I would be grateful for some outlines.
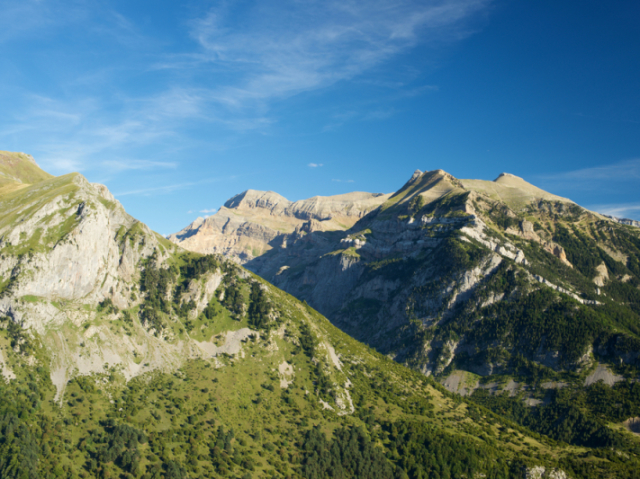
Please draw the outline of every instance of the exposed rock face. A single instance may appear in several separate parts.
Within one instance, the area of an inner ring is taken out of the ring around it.
[[[565,472],[559,469],[547,469],[542,466],[536,466],[531,468],[527,468],[525,471],[524,478],[527,479],[569,479]]]
[[[564,248],[553,241],[543,241],[537,233],[535,232],[533,223],[524,219],[520,224],[520,227],[517,229],[510,227],[506,229],[505,233],[517,236],[529,241],[533,241],[542,245],[545,251],[552,254],[569,267],[574,267],[568,260]]]
[[[640,435],[640,417],[635,417],[627,420],[622,424],[630,431],[636,434]]]
[[[113,201],[111,194],[101,185],[97,187],[88,183],[81,175],[74,174],[64,178],[44,181],[27,189],[20,197],[20,201],[6,201],[1,205],[4,218],[13,218],[12,222],[4,221],[0,225],[1,247],[7,252],[20,248],[25,239],[31,237],[32,248],[23,255],[4,255],[0,262],[0,275],[10,283],[10,294],[6,289],[0,302],[0,314],[8,314],[18,321],[25,320],[27,325],[39,329],[43,327],[42,319],[31,325],[34,316],[25,317],[15,305],[13,298],[32,295],[51,301],[76,301],[81,299],[90,304],[96,304],[108,297],[118,306],[125,307],[130,301],[132,283],[138,262],[158,247],[157,237],[146,226],[129,216],[117,202],[104,204],[102,200]]]
[[[566,253],[562,247],[556,244],[550,243],[545,244],[545,250],[549,252],[555,256],[568,266],[573,267],[573,266],[567,259]]]
[[[638,221],[626,218],[620,218],[608,215],[603,215],[603,216],[612,220],[618,223],[626,225],[640,228],[640,221]]]
[[[598,286],[600,287],[604,287],[605,283],[609,278],[608,271],[606,265],[607,264],[603,262],[596,268],[597,274],[597,276],[593,278],[593,282]]]
[[[621,381],[624,379],[623,377],[613,373],[609,368],[602,364],[598,364],[595,371],[585,378],[585,386],[588,386],[597,382],[601,381],[609,386],[613,386],[617,382]]]
[[[197,317],[207,306],[210,299],[218,288],[222,281],[223,276],[219,271],[214,274],[208,274],[204,280],[192,280],[189,284],[187,291],[182,294],[182,302],[187,303],[193,301],[195,305],[195,309],[190,312],[191,317]]]
[[[297,237],[316,231],[336,231],[345,230],[385,201],[389,195],[362,193],[358,192],[328,197],[316,197],[295,202],[291,202],[277,193],[248,190],[228,200],[216,214],[205,219],[199,218],[183,230],[168,238],[186,249],[206,254],[219,253],[244,263],[260,255],[273,248],[286,246],[291,236]]]

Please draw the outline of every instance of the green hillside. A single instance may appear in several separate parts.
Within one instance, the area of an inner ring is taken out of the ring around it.
[[[1,387],[3,400],[0,411],[0,474],[4,477],[377,477],[489,477],[493,478],[524,477],[525,466],[559,467],[573,477],[632,477],[638,465],[639,446],[619,446],[618,451],[570,447],[536,434],[446,392],[432,380],[391,361],[348,337],[311,308],[221,259],[181,255],[172,260],[180,268],[147,266],[147,274],[166,278],[177,287],[221,267],[226,279],[197,320],[185,319],[176,303],[153,304],[161,297],[141,281],[140,288],[147,291],[143,311],[153,306],[165,324],[158,329],[173,328],[182,336],[197,334],[219,339],[226,332],[255,325],[235,354],[222,353],[210,359],[187,359],[177,370],[144,374],[127,382],[117,367],[105,367],[104,372],[72,378],[59,402],[54,400],[55,391],[46,362],[46,347],[6,319],[1,341],[7,364],[18,376]],[[147,315],[125,309],[112,324],[122,336],[139,334]],[[111,304],[100,304],[103,313],[113,314]],[[219,301],[222,293],[233,299]],[[28,366],[33,357],[40,365]]]
[[[23,153],[17,153],[4,151],[0,151],[0,195],[19,189],[27,185],[34,184],[52,178],[53,176],[41,170],[32,157]]]

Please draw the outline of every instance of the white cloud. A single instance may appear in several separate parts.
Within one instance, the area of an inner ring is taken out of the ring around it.
[[[186,182],[184,183],[180,183],[155,187],[144,188],[115,193],[114,194],[115,197],[129,196],[134,195],[150,196],[153,194],[165,194],[169,193],[199,184],[196,182]]]
[[[614,163],[613,164],[574,170],[547,177],[549,179],[586,181],[597,180],[630,181],[640,180],[640,159],[631,159]]]
[[[136,195],[149,196],[160,194],[165,194],[180,190],[194,186],[215,183],[221,181],[234,179],[236,176],[230,176],[222,178],[220,177],[206,178],[199,181],[184,182],[138,189],[114,193],[115,198],[116,197]],[[214,208],[209,210],[202,210],[204,211],[215,212]]]
[[[603,199],[607,197],[612,198],[614,202],[621,199],[625,196],[637,197],[637,192],[640,187],[640,159],[630,159],[600,166],[584,168],[552,174],[534,176],[536,183],[542,188],[563,196],[574,195],[587,195],[591,197],[595,196]]]
[[[203,213],[210,214],[214,213],[218,210],[214,208],[210,209],[206,209],[200,210],[200,213]]]
[[[38,156],[38,160],[45,169],[51,168],[53,173],[64,173],[97,169],[107,173],[116,173],[129,170],[146,170],[176,168],[178,163],[122,157],[122,153],[134,147],[154,144],[176,138],[173,132],[174,123],[157,119],[161,116],[160,107],[151,101],[141,104],[124,100],[121,105],[124,109],[116,115],[105,113],[106,105],[98,99],[92,98],[69,99],[65,101],[39,95],[26,94],[23,98],[21,107],[13,118],[0,122],[0,139],[10,139],[18,133],[26,137],[37,136],[37,141],[31,153]]]
[[[183,69],[187,66],[201,68],[206,65],[216,72],[225,72],[231,80],[211,88],[211,100],[236,111],[241,111],[249,108],[264,111],[271,101],[291,96],[301,92],[326,88],[339,82],[352,79],[422,42],[440,43],[459,40],[472,33],[466,26],[467,22],[488,5],[491,0],[441,0],[417,2],[409,0],[341,0],[321,2],[309,2],[269,0],[254,3],[241,2],[242,22],[237,22],[238,13],[229,2],[211,9],[206,16],[193,22],[191,34],[202,48],[201,54],[175,60],[175,68]],[[161,67],[170,69],[173,65],[168,60]]]
[[[190,210],[186,213],[188,214],[192,214],[193,212],[194,211]]]
[[[323,165],[322,163],[316,164],[318,163],[310,163],[309,162],[308,167],[313,168],[322,167]]]
[[[333,182],[344,183],[354,183],[354,180],[349,179],[349,180],[336,179],[332,179]]]
[[[181,45],[183,53],[167,53],[166,39],[142,34],[151,30],[113,10],[112,5],[81,1],[70,6],[60,0],[6,0],[0,20],[0,45],[27,39],[37,45],[59,39],[59,33],[96,42],[97,51],[119,52],[115,61],[105,60],[88,69],[83,48],[74,53],[75,62],[54,52],[49,64],[62,66],[47,73],[60,83],[30,91],[23,84],[7,85],[0,94],[0,101],[12,104],[4,118],[0,119],[0,141],[29,144],[44,168],[55,174],[93,170],[105,176],[133,170],[175,169],[177,165],[162,158],[128,160],[136,147],[180,150],[181,145],[194,144],[194,131],[211,130],[207,145],[225,148],[236,141],[236,133],[266,129],[277,120],[272,108],[277,101],[305,92],[326,89],[341,82],[354,81],[385,84],[384,88],[399,91],[407,85],[394,79],[378,78],[375,68],[419,44],[458,41],[471,33],[467,22],[485,10],[492,0],[336,0],[301,2],[297,0],[269,0],[242,2],[216,2],[216,6],[188,23],[176,18],[176,29],[186,28],[194,43]],[[352,114],[353,119],[384,119],[395,110],[367,104],[368,114]],[[132,79],[146,87],[142,90],[127,90]]]
[[[109,170],[119,172],[129,170],[144,170],[167,169],[173,169],[177,167],[177,163],[173,162],[163,162],[144,160],[108,160],[100,163]]]
[[[620,204],[602,204],[589,206],[588,209],[607,215],[613,216],[619,218],[623,218],[640,219],[640,203],[624,203]]]

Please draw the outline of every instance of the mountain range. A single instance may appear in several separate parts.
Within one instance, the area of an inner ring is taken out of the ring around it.
[[[220,212],[172,238],[172,243],[126,213],[104,185],[91,183],[78,173],[54,177],[41,170],[30,155],[0,151],[0,478],[68,477],[177,478],[214,477],[503,478],[632,477],[640,467],[636,416],[640,416],[637,376],[636,230],[595,214],[505,174],[494,183],[458,180],[441,171],[418,173],[394,195],[358,193],[291,203],[276,194],[250,191],[231,199]],[[617,381],[612,387],[595,380],[599,374]],[[446,391],[434,377],[461,394]],[[194,252],[198,244],[213,250]]]
[[[562,335],[551,342],[548,330],[527,339],[525,358],[554,371],[585,369],[599,358],[636,366],[638,355],[624,353],[614,344],[636,344],[638,331],[634,326],[639,304],[639,230],[579,206],[569,200],[545,192],[515,176],[503,173],[495,181],[459,180],[441,170],[418,172],[394,195],[353,194],[291,202],[272,192],[248,191],[229,200],[219,212],[204,220],[200,219],[168,238],[191,251],[224,254],[319,310],[344,331],[393,358],[428,374],[440,376],[466,361],[468,372],[483,376],[504,372],[514,351],[525,352],[519,338],[527,332],[511,321],[500,320],[501,334],[491,331],[479,337],[478,329],[493,328],[499,315],[513,316],[533,297],[544,296],[547,301],[578,305],[578,310],[612,315],[611,308],[624,310],[630,317],[607,331],[613,335],[605,341],[600,333],[581,338],[580,346],[564,344]],[[333,205],[345,202],[352,222],[331,215]],[[489,358],[486,351],[497,347],[502,358]],[[311,203],[315,208],[300,208]]]

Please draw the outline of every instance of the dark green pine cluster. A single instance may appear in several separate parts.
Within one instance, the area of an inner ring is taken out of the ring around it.
[[[196,307],[194,300],[182,301],[181,296],[187,289],[192,280],[197,280],[205,274],[219,269],[223,275],[222,282],[212,299],[202,312],[207,321],[212,321],[218,314],[218,298],[222,298],[219,303],[237,320],[248,314],[249,326],[257,330],[268,330],[270,326],[270,315],[272,308],[258,281],[251,279],[242,279],[237,273],[237,267],[212,255],[202,256],[187,254],[179,255],[171,266],[163,267],[158,265],[158,257],[155,253],[143,262],[143,269],[141,273],[140,288],[145,297],[139,313],[142,324],[158,333],[167,327],[166,318],[173,314],[182,320],[188,332],[194,327],[189,315]],[[250,291],[248,298],[245,290],[248,284]]]

